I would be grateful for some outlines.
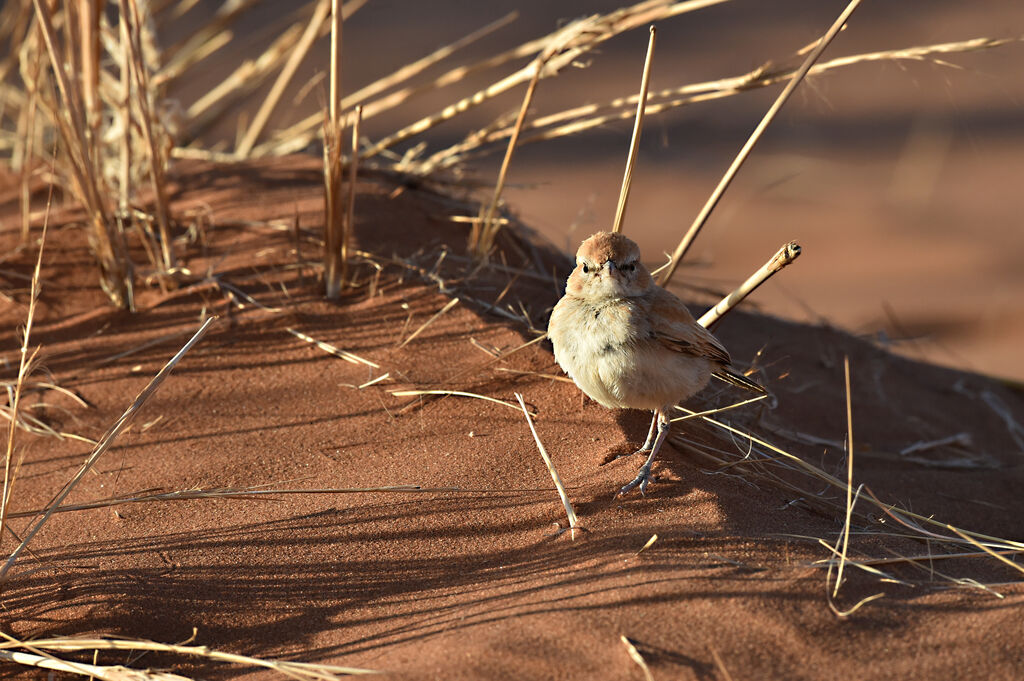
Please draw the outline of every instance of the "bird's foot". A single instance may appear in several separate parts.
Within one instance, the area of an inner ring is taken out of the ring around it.
[[[616,455],[613,460],[619,460],[619,459],[637,455],[638,454],[649,455],[651,451],[651,447],[643,447],[631,453],[625,453]]]
[[[639,487],[640,494],[645,496],[645,492],[650,480],[651,474],[651,462],[647,462],[640,470],[637,476],[630,482],[621,488],[617,496],[623,496],[633,489]]]

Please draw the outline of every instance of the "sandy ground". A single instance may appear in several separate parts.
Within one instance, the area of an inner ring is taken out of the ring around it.
[[[86,400],[85,408],[50,390],[28,394],[34,413],[56,429],[98,439],[207,314],[221,318],[72,494],[70,503],[164,491],[253,488],[308,490],[265,498],[138,502],[55,515],[4,586],[2,627],[19,638],[97,633],[179,641],[187,639],[231,652],[360,666],[408,679],[643,679],[619,637],[629,637],[656,679],[1017,678],[1024,660],[1020,631],[1020,573],[988,557],[951,559],[943,540],[926,541],[862,500],[854,517],[850,554],[860,560],[917,557],[879,566],[885,577],[849,567],[835,604],[843,610],[874,594],[884,594],[844,620],[829,611],[824,560],[842,527],[844,492],[797,471],[776,453],[705,423],[686,422],[660,460],[649,496],[612,497],[640,463],[626,454],[644,438],[645,414],[604,410],[563,380],[544,344],[507,354],[530,338],[525,320],[541,327],[558,293],[544,270],[568,271],[566,257],[540,241],[505,238],[501,256],[520,274],[494,269],[467,279],[461,260],[465,229],[446,220],[465,207],[421,189],[400,190],[382,176],[363,179],[357,203],[357,244],[384,268],[373,296],[365,285],[337,305],[322,301],[311,265],[323,217],[317,159],[299,157],[232,168],[182,164],[172,192],[177,215],[201,207],[211,220],[205,244],[178,244],[192,272],[212,272],[227,289],[206,282],[167,293],[145,291],[135,316],[104,309],[83,237],[70,213],[57,213],[44,261],[41,307],[34,337],[53,380]],[[880,499],[965,529],[1024,540],[1020,425],[1024,420],[1024,395],[989,379],[909,361],[827,326],[801,326],[764,316],[736,314],[719,329],[735,360],[771,389],[778,403],[742,407],[717,417],[833,475],[845,478],[843,356],[852,362],[855,478]],[[29,519],[18,514],[46,505],[90,451],[82,442],[20,435],[21,468],[11,505],[19,534]],[[522,413],[509,405],[522,392],[586,529],[573,536]],[[149,654],[131,663],[214,679],[236,677],[237,669]],[[399,389],[459,389],[505,401],[409,398],[391,394]],[[24,315],[25,285],[8,283],[2,328],[12,329]],[[287,333],[288,327],[356,354],[379,366],[348,363]],[[715,386],[687,405],[699,410],[728,405],[746,396]],[[433,271],[460,302],[403,347],[399,344],[449,302],[427,273]],[[322,491],[394,485],[419,485],[423,491]],[[4,263],[4,272],[28,272],[32,253]],[[16,357],[16,337],[8,331],[0,340],[8,364]],[[952,436],[960,442],[907,452],[907,446]],[[125,655],[101,654],[100,663],[126,663]],[[18,209],[4,197],[4,220]],[[435,271],[442,246],[451,253]]]

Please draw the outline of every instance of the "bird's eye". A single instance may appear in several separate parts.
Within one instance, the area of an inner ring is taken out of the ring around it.
[[[635,270],[635,266],[634,262],[629,264],[623,265],[620,269],[631,272]]]
[[[583,264],[583,272],[585,273],[589,273],[589,269],[587,265],[585,264]]]

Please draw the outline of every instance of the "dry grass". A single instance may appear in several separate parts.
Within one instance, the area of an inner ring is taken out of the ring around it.
[[[0,499],[0,546],[3,543],[12,491],[17,471],[11,469],[14,464],[16,433],[20,423],[19,410],[21,397],[39,352],[38,347],[30,353],[31,332],[40,291],[40,275],[49,219],[49,210],[52,199],[52,190],[47,205],[47,210],[40,238],[39,249],[31,281],[30,296],[25,325],[23,330],[17,377],[9,391],[9,411],[5,414],[9,419],[7,443],[4,454],[4,471],[2,495]]]
[[[6,642],[0,642],[0,658],[19,664],[86,676],[94,676],[112,681],[180,681],[187,678],[178,675],[132,669],[122,666],[98,666],[57,658],[46,651],[65,652],[94,651],[128,651],[159,652],[249,667],[268,669],[288,677],[302,681],[332,681],[343,676],[377,674],[373,670],[333,665],[258,658],[212,650],[203,646],[168,644],[139,639],[107,638],[59,638],[39,639],[23,642],[1,632]],[[28,654],[16,652],[19,648],[32,651]]]
[[[47,509],[26,532],[18,547],[10,554],[0,569],[0,583],[7,579],[7,575],[21,553],[81,479],[92,467],[131,421],[137,412],[158,389],[176,365],[184,356],[205,334],[216,318],[212,316],[204,323],[187,343],[172,357],[139,394],[118,420],[109,428],[80,469],[66,484]]]
[[[0,62],[0,84],[11,97],[7,109],[0,113],[0,131],[9,119],[18,133],[10,151],[11,165],[22,174],[23,236],[30,230],[28,204],[33,170],[45,156],[40,141],[57,135],[63,145],[55,166],[88,212],[97,258],[109,296],[119,305],[131,309],[140,269],[149,268],[163,286],[177,263],[170,233],[174,220],[164,195],[169,157],[232,158],[289,153],[316,141],[318,115],[273,132],[266,126],[300,64],[312,58],[314,42],[363,6],[365,0],[353,0],[332,13],[324,0],[316,0],[286,17],[262,54],[239,65],[227,78],[190,102],[181,103],[187,117],[172,126],[161,103],[162,93],[216,56],[221,59],[234,38],[232,27],[254,3],[250,0],[226,5],[194,37],[156,56],[148,26],[163,16],[181,16],[192,7],[187,1],[158,4],[153,17],[141,16],[137,0],[119,2],[118,27],[109,27],[107,15],[71,14],[66,18],[81,30],[67,31],[61,43],[53,27],[66,24],[62,6],[50,11],[38,0],[23,0],[6,10],[10,56]],[[455,94],[451,105],[370,144],[358,155],[367,159],[422,136],[434,127],[521,85],[553,77],[606,40],[652,22],[705,8],[727,0],[646,0],[611,12],[580,18],[555,31],[476,63],[456,66],[437,77],[417,82],[427,69],[456,54],[458,50],[507,25],[515,16],[510,14],[342,98],[338,78],[331,77],[332,107],[341,121],[361,105],[366,120],[441,88],[456,88],[471,75],[499,68],[517,59],[532,57],[532,62],[465,96]],[[464,142],[424,155],[426,145],[418,144],[408,153],[375,163],[424,177],[456,168],[497,141],[505,140],[506,160],[490,200],[483,203],[469,238],[478,257],[488,251],[501,224],[500,198],[513,148],[522,143],[585,131],[610,120],[630,117],[641,102],[638,96],[625,97],[604,105],[589,105],[526,121],[527,95],[515,126],[497,124],[469,134]],[[784,81],[795,87],[799,72],[769,63],[742,76],[663,90],[644,99],[648,116],[690,103],[732,95]],[[270,95],[240,135],[240,144],[229,155],[197,146],[195,137],[273,74],[278,74]],[[926,59],[957,52],[992,48],[1013,40],[978,39],[837,58],[809,69],[810,75],[866,61]],[[340,132],[327,126],[319,132],[327,147],[341,151]],[[148,218],[128,209],[140,203],[142,188],[148,188],[152,207]],[[127,245],[137,238],[148,256],[145,263],[132,262]],[[22,52],[21,69],[14,69]]]
[[[343,130],[340,119],[332,119],[327,115],[324,122],[325,142],[323,150],[324,162],[324,198],[325,210],[323,259],[325,294],[329,300],[337,300],[348,278],[348,267],[347,246],[350,236],[347,228],[346,219],[347,212],[342,184],[344,171],[342,150]]]
[[[817,466],[747,430],[681,407],[677,409],[711,426],[712,442],[698,442],[677,433],[670,436],[673,443],[684,451],[692,452],[722,473],[728,472],[781,491],[830,516],[853,519],[868,528],[871,536],[881,539],[917,539],[949,552],[919,557],[873,558],[852,558],[848,551],[818,539],[810,538],[828,550],[833,557],[816,565],[829,570],[845,565],[866,571],[885,581],[905,583],[871,566],[903,563],[912,565],[933,559],[978,557],[995,554],[1002,558],[1024,552],[1024,543],[972,532],[879,500],[865,485],[854,491],[852,481],[852,460],[847,462],[847,480],[840,480]],[[926,584],[938,578],[956,586],[997,592],[974,581],[955,578],[929,567]],[[827,601],[837,615],[846,616],[879,596],[870,596],[844,611],[834,607],[830,588]],[[876,516],[856,511],[855,502],[860,499],[872,506]],[[829,492],[845,495],[846,503],[838,502]],[[848,529],[839,534],[840,541],[847,535]],[[715,433],[722,439],[715,443]]]
[[[646,109],[647,114],[657,114],[690,105],[739,95],[753,90],[789,82],[798,69],[784,66],[788,59],[773,60],[740,75],[709,81],[687,84],[651,93]],[[634,118],[638,100],[636,96],[626,96],[601,104],[587,104],[535,118],[524,126],[525,130],[534,133],[522,139],[522,144],[541,142],[594,130],[613,122]],[[817,76],[858,64],[886,61],[925,61],[948,66],[942,56],[998,48],[1021,40],[1021,38],[977,38],[968,40],[919,46],[857,54],[833,59],[813,66],[808,75]],[[463,141],[437,151],[411,167],[411,171],[424,174],[457,167],[479,157],[494,153],[500,143],[510,135],[511,129],[503,125],[492,124],[483,129],[471,131]]]
[[[698,319],[698,323],[709,329],[713,329],[720,319],[775,274],[794,262],[802,252],[800,246],[795,242],[789,242],[780,248],[766,263],[747,279],[736,289],[707,311]]]
[[[626,649],[627,653],[632,661],[640,668],[644,676],[645,681],[655,681],[649,667],[636,647],[626,636],[622,635],[620,639]]]
[[[649,43],[642,74],[640,90],[637,100],[637,108],[627,161],[612,229],[613,233],[621,232],[631,187],[633,174],[646,108],[648,96],[650,75],[656,41],[656,28],[651,25]]]
[[[328,17],[332,15],[340,21],[331,21],[332,32],[332,59],[330,63],[331,79],[331,92],[330,117],[333,123],[339,120],[339,112],[337,108],[338,87],[340,66],[337,45],[340,41],[341,24],[340,14],[332,11],[331,0],[319,0],[310,21],[298,42],[289,55],[278,77],[254,117],[249,127],[236,147],[236,155],[240,158],[246,158],[252,149],[298,68],[304,60]]]
[[[571,538],[575,539],[575,530],[579,525],[577,516],[560,477],[535,428],[531,415],[521,394],[515,393],[516,398],[526,419],[532,435],[558,492],[561,501],[565,509]]]
[[[658,20],[708,7],[726,0],[648,0],[608,13],[584,17],[535,40],[473,64],[459,65],[424,83],[415,79],[459,50],[508,24],[511,15],[457,40],[345,97],[341,96],[340,45],[342,21],[364,3],[317,0],[292,16],[258,59],[240,64],[227,79],[184,107],[189,115],[178,135],[162,110],[164,90],[232,43],[231,27],[254,2],[225,3],[213,21],[188,41],[154,57],[145,3],[120,0],[116,30],[93,3],[8,2],[0,11],[0,36],[11,48],[0,61],[0,94],[6,98],[0,129],[15,132],[15,142],[0,149],[20,175],[23,244],[31,238],[30,189],[37,168],[50,164],[84,210],[104,288],[116,305],[131,309],[141,269],[148,269],[160,283],[172,279],[177,262],[173,238],[174,219],[166,192],[170,157],[189,155],[227,160],[288,153],[320,138],[324,143],[325,223],[323,267],[327,296],[335,299],[350,282],[348,267],[358,162],[369,159],[380,168],[426,177],[459,167],[475,155],[506,149],[495,188],[473,221],[469,245],[479,258],[492,254],[500,226],[515,222],[501,215],[501,198],[515,148],[523,143],[579,133],[637,113],[614,229],[622,227],[643,116],[785,82],[785,88],[746,143],[682,241],[662,279],[666,283],[763,132],[803,78],[854,64],[882,60],[921,60],[952,53],[993,48],[1013,40],[980,39],[856,55],[815,63],[860,1],[854,0],[797,69],[766,66],[739,76],[647,94],[654,30],[638,95],[530,119],[528,114],[540,80],[551,78],[612,37]],[[719,467],[799,496],[833,516],[846,518],[839,545],[822,541],[831,556],[819,565],[838,572],[828,602],[837,614],[847,616],[875,597],[866,598],[845,611],[834,607],[846,569],[857,568],[886,581],[895,579],[877,567],[954,558],[990,558],[1022,571],[1010,557],[1024,552],[1024,544],[970,532],[880,501],[866,488],[853,488],[852,409],[847,368],[848,470],[845,482],[752,433],[711,418],[720,412],[764,398],[682,416],[709,424],[723,440],[712,445],[696,444],[677,435],[673,440]],[[15,428],[45,430],[45,424],[21,412],[20,397],[27,386],[35,353],[28,351],[47,223],[44,219],[17,377],[12,383],[3,495],[0,505],[0,538],[10,517],[34,517],[34,523],[0,570],[5,580],[18,557],[53,514],[120,504],[210,498],[262,498],[290,494],[470,492],[456,489],[403,486],[357,489],[237,489],[164,492],[71,505],[61,504],[183,356],[209,328],[209,319],[103,436],[84,465],[44,510],[9,512],[15,468]],[[324,679],[367,670],[247,658],[198,647],[106,639],[45,639],[27,643],[10,640],[0,646],[0,656],[12,662],[104,678],[172,678],[143,672],[57,659],[45,651],[150,650],[268,668],[293,677]],[[332,35],[329,111],[276,131],[267,129],[271,116],[316,42],[329,31]],[[452,94],[451,104],[359,149],[359,122],[395,109],[416,97],[465,83],[470,75],[505,66],[518,58],[531,61],[474,92]],[[526,91],[514,123],[503,117],[454,145],[426,154],[424,144],[397,156],[396,145],[420,140],[429,130],[525,83]],[[274,72],[278,74],[269,94],[229,155],[199,146],[184,147]],[[849,555],[852,520],[871,526],[878,536],[917,537],[942,547],[948,553],[858,559]],[[799,253],[790,244],[700,322],[708,326]],[[400,267],[454,295],[454,285],[438,276],[436,267],[354,251],[355,256]],[[579,525],[571,503],[534,427],[531,409],[516,395],[565,507],[571,531]],[[509,402],[462,389],[392,390],[394,396],[460,396],[517,408]],[[378,369],[381,365],[288,327],[290,334],[346,361]],[[459,301],[479,302],[463,291],[401,343],[404,347]],[[342,120],[353,120],[347,195],[342,189],[345,164]],[[542,336],[449,379],[452,384],[542,340]],[[487,265],[495,270],[546,281],[547,273],[495,263]],[[528,314],[497,306],[505,292],[487,309],[532,327]],[[854,508],[861,499],[890,523],[880,524]],[[650,673],[636,648],[623,637],[628,652],[649,679]],[[134,241],[148,254],[144,262],[133,262],[128,247]],[[957,586],[985,587],[929,570]],[[165,5],[181,15],[192,5],[186,0]],[[833,494],[845,494],[845,504],[815,490],[823,485]],[[391,376],[385,373],[357,387],[366,388]],[[48,153],[46,139],[57,139],[60,148]],[[714,652],[722,676],[729,673]]]
[[[820,57],[829,44],[842,29],[846,22],[859,5],[862,0],[851,0],[848,5],[809,53],[799,68],[773,103],[727,170],[673,253],[669,267],[658,280],[661,285],[667,286],[685,254],[758,141],[797,87]]]

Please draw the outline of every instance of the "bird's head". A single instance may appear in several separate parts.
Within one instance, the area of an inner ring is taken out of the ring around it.
[[[567,282],[567,293],[579,297],[601,299],[632,297],[641,295],[653,285],[652,277],[640,260],[640,252],[636,243],[619,233],[598,232],[585,240],[577,251],[576,265]]]

